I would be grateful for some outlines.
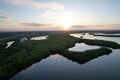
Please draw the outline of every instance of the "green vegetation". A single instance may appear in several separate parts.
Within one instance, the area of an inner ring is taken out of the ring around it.
[[[4,58],[0,58],[0,79],[7,79],[12,76],[16,74],[16,73],[29,66],[38,61],[42,60],[42,59],[47,57],[51,55],[52,54],[58,53],[68,58],[81,64],[82,64],[95,58],[100,56],[110,54],[112,52],[111,49],[106,48],[104,47],[109,47],[117,49],[118,48],[120,48],[120,45],[114,42],[108,41],[99,40],[95,40],[79,39],[71,36],[70,37],[68,33],[48,33],[49,39],[38,41],[33,41],[29,40],[20,44],[18,43],[20,42],[15,42],[17,43],[7,49],[5,49],[2,47],[6,45],[5,44],[4,41],[0,43],[0,56],[2,56],[1,53],[4,54]],[[92,45],[105,46],[102,48],[98,49],[90,50],[83,52],[69,52],[68,49],[69,48],[73,46],[74,46],[75,43],[79,43],[77,42],[82,43],[84,43],[83,42],[87,44]]]
[[[84,52],[78,52],[80,53],[76,52],[67,52],[63,54],[62,55],[71,60],[79,63],[79,64],[83,64],[93,59],[103,55],[108,55],[113,51],[107,48],[99,48],[101,49],[88,50]]]
[[[110,37],[120,37],[120,35],[95,35],[94,33],[94,36],[99,36]]]
[[[120,47],[120,45],[118,43],[110,41],[100,40],[93,40],[85,39],[81,39],[77,42],[83,42],[90,45],[96,45],[105,47],[109,47],[115,49],[119,49]]]
[[[2,50],[7,46],[6,42],[2,41],[0,41],[0,52]]]

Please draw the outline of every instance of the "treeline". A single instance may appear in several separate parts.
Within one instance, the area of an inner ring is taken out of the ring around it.
[[[120,35],[95,35],[94,33],[94,36],[99,36],[110,37],[120,37]]]

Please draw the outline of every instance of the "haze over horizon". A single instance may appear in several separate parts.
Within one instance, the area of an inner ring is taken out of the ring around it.
[[[45,31],[52,30],[120,30],[120,0],[0,0],[0,31],[40,31],[47,30]]]

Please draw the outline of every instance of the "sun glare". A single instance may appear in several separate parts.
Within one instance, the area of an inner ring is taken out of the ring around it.
[[[64,23],[63,25],[63,29],[66,30],[70,29],[70,28],[72,25],[68,23]]]
[[[74,24],[72,20],[63,20],[60,24],[62,25],[62,29],[65,30],[69,30],[73,24]]]
[[[76,24],[76,19],[75,19],[72,17],[65,17],[63,18],[62,18],[58,20],[57,20],[54,22],[62,28],[60,29],[67,31],[65,30],[70,30],[73,25]]]

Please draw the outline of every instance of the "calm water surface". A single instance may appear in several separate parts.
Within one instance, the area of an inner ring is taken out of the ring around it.
[[[99,46],[94,46],[88,45],[84,43],[76,43],[74,47],[68,49],[69,51],[78,52],[83,52],[87,50],[98,49],[101,47]]]
[[[7,48],[11,46],[14,42],[15,41],[10,41],[6,44],[8,45],[4,48]]]
[[[58,54],[49,56],[48,58],[44,59],[39,62],[35,63],[31,66],[24,70],[23,70],[10,79],[11,80],[120,80],[120,49],[113,49],[113,52],[109,55],[102,56],[94,59],[84,64],[79,64],[76,62],[74,62]],[[97,37],[97,40],[98,39],[107,40],[111,39],[113,41],[120,43],[120,38],[108,37],[98,37],[96,36],[94,39]],[[87,36],[90,34],[84,34]],[[92,36],[91,34],[90,36]]]
[[[84,39],[94,39],[103,40],[112,41],[116,42],[120,44],[120,37],[107,37],[97,36],[91,35],[88,33],[84,33],[84,35],[79,33],[77,34],[70,34],[70,36],[73,36],[79,38],[80,38],[82,35]]]
[[[34,37],[29,40],[43,40],[47,39],[48,36],[40,36],[38,37]]]

